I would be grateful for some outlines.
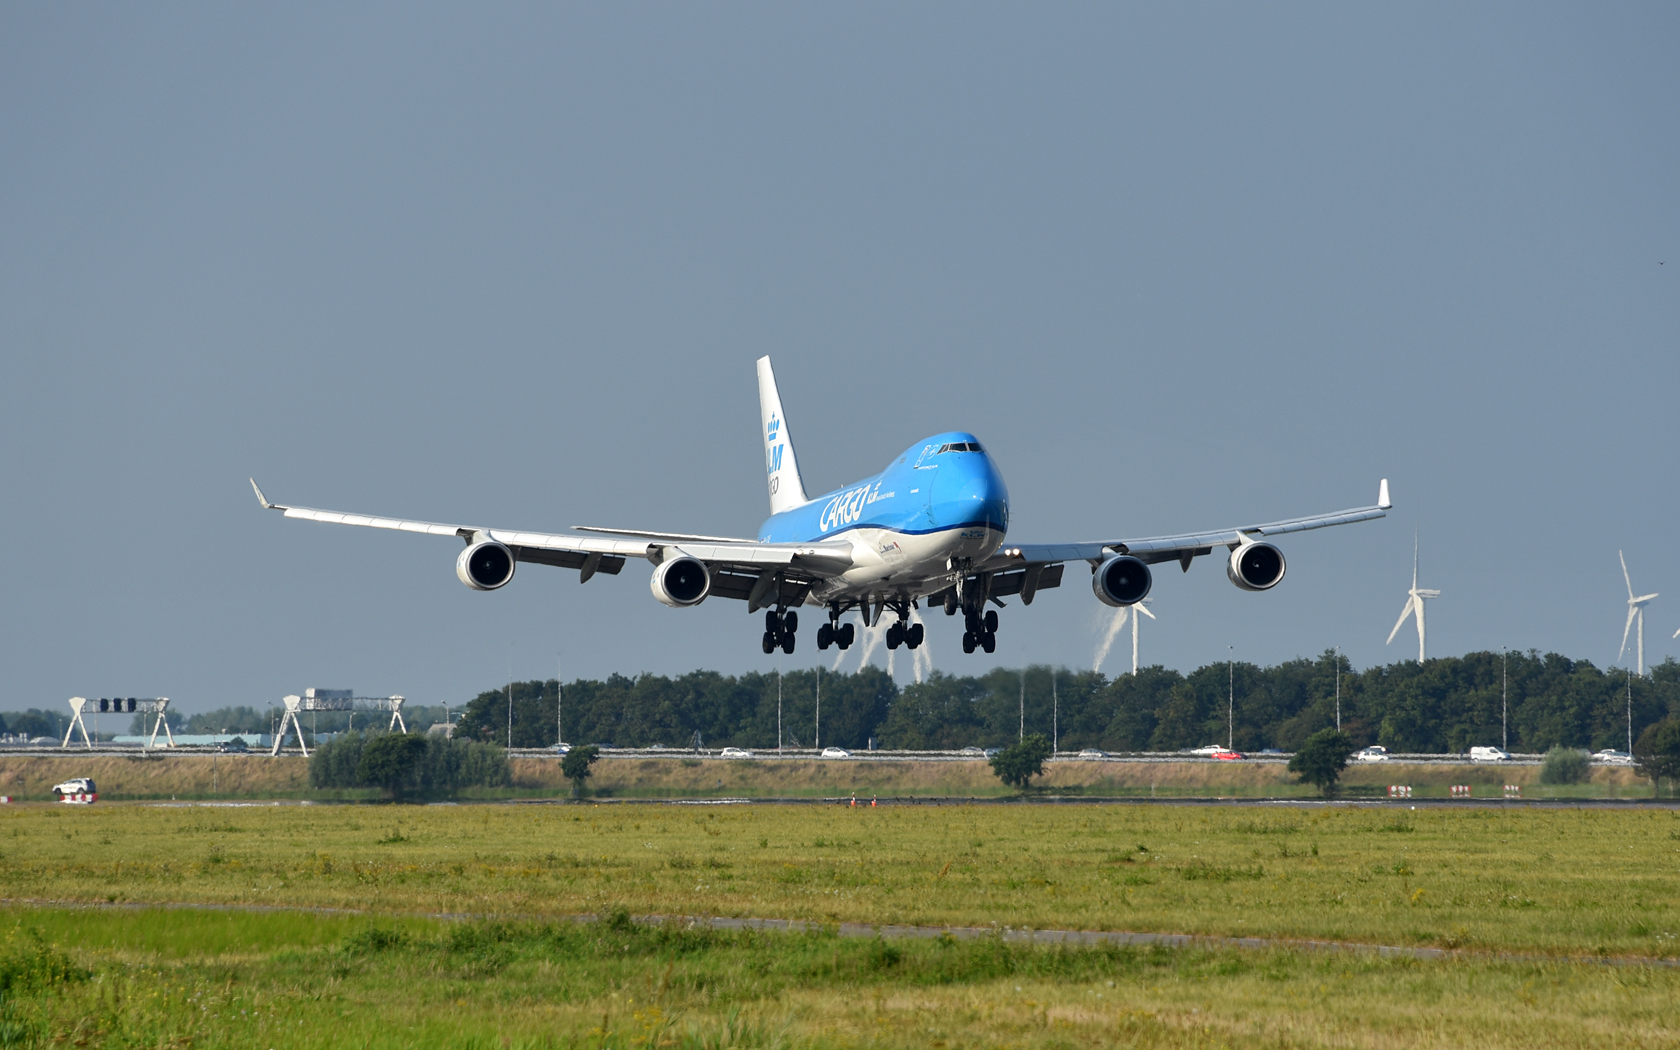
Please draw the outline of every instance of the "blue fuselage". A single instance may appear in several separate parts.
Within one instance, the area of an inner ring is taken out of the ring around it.
[[[963,431],[934,435],[908,449],[881,473],[815,498],[802,506],[767,518],[759,528],[758,539],[765,542],[809,542],[837,539],[857,529],[913,537],[934,537],[942,533],[973,534],[978,530],[1000,542],[1007,530],[1009,509],[1007,489],[998,470],[973,435]]]

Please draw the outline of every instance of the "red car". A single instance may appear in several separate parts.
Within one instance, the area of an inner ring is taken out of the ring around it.
[[[1218,760],[1225,761],[1245,760],[1246,756],[1239,752],[1232,750],[1226,750],[1222,749],[1213,756]]]

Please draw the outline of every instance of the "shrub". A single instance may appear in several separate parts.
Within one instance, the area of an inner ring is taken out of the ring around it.
[[[572,747],[562,761],[562,774],[573,783],[573,798],[582,797],[585,781],[592,774],[591,766],[599,758],[600,750],[595,744]]]
[[[1669,779],[1672,787],[1673,782],[1680,779],[1680,719],[1671,717],[1646,728],[1634,744],[1633,755],[1641,775],[1649,777],[1656,783],[1661,778]]]
[[[1545,755],[1540,775],[1540,783],[1551,785],[1574,784],[1586,782],[1590,772],[1588,755],[1581,750],[1558,745],[1550,749]]]
[[[1331,728],[1322,730],[1310,737],[1290,761],[1287,770],[1298,775],[1298,783],[1313,783],[1326,795],[1332,793],[1341,774],[1355,748],[1350,738],[1340,730]]]
[[[413,749],[419,756],[406,781],[399,777],[399,784],[426,796],[448,796],[468,787],[505,787],[511,783],[511,772],[505,751],[498,746],[471,741],[424,738],[415,735],[351,732],[321,746],[310,756],[309,773],[312,788],[343,789],[375,786],[386,787],[388,782],[370,764],[364,768],[364,753],[385,739],[412,743],[394,743],[397,747]]]
[[[1001,751],[990,760],[990,764],[996,774],[1005,784],[1025,790],[1031,779],[1044,774],[1044,761],[1050,757],[1052,750],[1049,740],[1043,734],[1029,734],[1017,744]]]

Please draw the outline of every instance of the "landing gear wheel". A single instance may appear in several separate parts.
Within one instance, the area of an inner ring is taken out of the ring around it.
[[[994,635],[998,628],[999,619],[996,610],[989,610],[985,613],[984,622],[985,633]]]
[[[947,616],[951,616],[956,613],[958,606],[955,590],[953,589],[947,593],[944,601],[944,611]]]
[[[773,635],[778,634],[780,629],[780,619],[774,609],[765,611],[765,630]]]
[[[796,637],[793,633],[789,632],[783,635],[781,641],[781,647],[784,654],[790,655],[795,651],[796,641]]]
[[[848,650],[855,641],[855,624],[848,622],[838,627],[836,641],[841,650]]]
[[[981,636],[980,643],[985,652],[989,654],[995,652],[996,638],[995,632],[989,631]]]
[[[887,628],[885,640],[889,650],[896,650],[904,640],[904,628],[902,623],[895,622]]]
[[[819,626],[816,633],[816,643],[819,650],[827,650],[834,640],[834,630],[832,625],[824,623]]]
[[[767,631],[763,634],[762,643],[762,649],[764,654],[770,654],[776,649],[776,638],[771,632]]]
[[[969,654],[973,653],[976,647],[976,639],[973,632],[965,632],[962,639],[963,650],[965,654]]]
[[[798,621],[797,611],[789,610],[783,615],[783,629],[787,634],[792,635],[797,631]]]
[[[918,649],[924,640],[925,633],[923,624],[918,623],[910,626],[905,633],[905,643],[911,650]]]

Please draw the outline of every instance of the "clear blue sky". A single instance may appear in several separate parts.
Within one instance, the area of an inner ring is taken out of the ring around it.
[[[1213,558],[1159,572],[1143,659],[1185,669],[1226,656],[1267,663],[1340,645],[1359,667],[1415,653],[1415,635],[1382,644],[1404,601],[1418,529],[1433,654],[1511,645],[1612,662],[1626,610],[1618,547],[1651,605],[1646,660],[1680,652],[1674,399],[1680,390],[1680,6],[1520,4],[1360,5],[10,5],[0,11],[0,482],[9,550],[0,617],[0,709],[61,705],[67,695],[169,695],[188,710],[269,701],[312,684],[455,703],[514,674],[581,676],[773,667],[741,602],[670,611],[650,599],[644,566],[579,587],[576,574],[526,565],[503,592],[471,593],[454,579],[455,542],[286,521],[256,507],[247,475],[284,503],[544,530],[580,523],[749,535],[766,511],[752,361],[772,354],[811,492],[872,472],[925,433],[960,426],[983,437],[1011,485],[1015,540],[1090,539],[1229,525],[1368,503],[1387,475],[1397,507],[1386,521],[1290,538],[1288,580],[1268,595],[1237,592]],[[934,664],[953,673],[1032,661],[1088,667],[1107,613],[1073,570],[1067,587],[1005,610],[997,654],[963,658],[952,621],[932,624]],[[809,632],[787,667],[816,661]]]

